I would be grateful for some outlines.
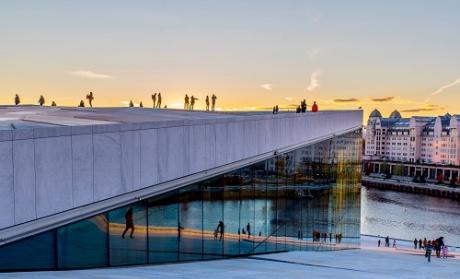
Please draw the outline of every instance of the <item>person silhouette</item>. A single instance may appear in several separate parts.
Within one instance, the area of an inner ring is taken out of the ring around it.
[[[132,100],[130,100],[129,105],[129,107],[134,107],[134,104]]]
[[[21,103],[20,98],[18,94],[16,94],[14,100],[15,105],[19,105]]]
[[[182,227],[180,222],[178,222],[177,226],[178,236],[179,240],[181,237],[181,231],[184,230],[184,227]]]
[[[217,239],[217,235],[220,235],[219,240],[222,240],[224,235],[224,223],[223,221],[219,221],[218,225],[216,229],[215,239]]]
[[[217,96],[214,94],[213,94],[211,98],[211,110],[214,111],[215,111],[215,108]]]
[[[192,95],[190,99],[190,109],[193,110],[194,110],[194,106],[197,99],[198,101],[198,98],[196,98]]]
[[[210,100],[208,95],[207,95],[205,100],[206,106],[206,111],[209,111],[210,107]]]
[[[139,104],[139,107],[143,108],[143,105],[142,100]]]
[[[38,102],[40,106],[43,106],[45,104],[45,100],[43,96],[44,95],[40,95]]]
[[[81,100],[78,106],[79,107],[85,107],[84,101],[82,100]]]
[[[161,108],[162,98],[161,93],[158,93],[157,98],[158,98],[157,101],[157,107],[160,108]]]
[[[52,101],[51,106],[57,106],[57,105],[55,101]]]
[[[185,94],[184,103],[184,110],[190,109],[189,108],[189,98],[188,94]]]
[[[131,229],[130,238],[133,238],[134,230],[135,232],[133,213],[133,209],[131,206],[126,213],[125,216],[125,229],[122,235],[122,238],[125,238],[125,235],[129,229],[130,231]]]
[[[92,106],[92,102],[94,99],[94,97],[93,92],[89,92],[91,93],[87,94],[86,98],[88,101],[91,108]]]
[[[318,106],[316,102],[315,100],[312,106],[312,112],[317,112],[318,110]]]
[[[251,236],[251,227],[249,221],[248,224],[246,226],[248,237],[249,239]]]
[[[151,96],[153,103],[153,108],[156,108],[156,105],[157,93],[155,93],[152,95]]]

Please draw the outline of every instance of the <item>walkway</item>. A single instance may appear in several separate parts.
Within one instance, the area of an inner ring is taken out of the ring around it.
[[[433,258],[431,263],[427,264],[426,259],[421,255],[415,255],[404,253],[394,253],[395,250],[389,248],[376,251],[361,249],[326,252],[291,252],[257,256],[250,258],[246,258],[162,265],[99,269],[71,271],[49,272],[20,273],[0,274],[0,278],[29,278],[33,279],[54,278],[123,278],[131,279],[136,278],[208,278],[212,279],[243,278],[281,278],[285,279],[294,278],[352,278],[356,279],[367,278],[434,278],[457,278],[460,262],[454,259],[441,259]]]

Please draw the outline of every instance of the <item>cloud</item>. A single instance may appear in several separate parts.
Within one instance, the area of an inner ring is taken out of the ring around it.
[[[268,83],[264,83],[266,84],[261,84],[260,87],[266,90],[272,90],[272,84]]]
[[[388,97],[376,98],[372,98],[371,101],[376,102],[387,102],[391,101],[396,97],[390,96]]]
[[[441,106],[437,105],[429,104],[431,105],[428,105],[418,108],[409,109],[401,110],[401,112],[408,113],[428,112],[438,111],[440,110],[444,110],[445,108]]]
[[[291,97],[285,97],[284,99],[288,101],[292,101],[294,99]]]
[[[319,76],[321,71],[317,70],[313,72],[310,77],[310,81],[308,87],[305,89],[308,91],[312,91],[319,87],[320,87]]]
[[[435,96],[436,96],[440,94],[445,90],[458,84],[460,84],[460,78],[459,78],[454,81],[448,84],[442,86],[435,91],[430,95]]]
[[[84,78],[97,79],[111,79],[114,77],[105,74],[97,73],[87,70],[76,70],[71,72],[70,71],[70,75],[76,76]]]
[[[311,60],[318,56],[319,52],[320,54],[320,49],[318,48],[309,48],[311,49],[307,49],[306,53],[308,58]]]
[[[351,103],[358,102],[361,100],[354,98],[349,98],[345,99],[334,99],[333,102],[336,103]]]

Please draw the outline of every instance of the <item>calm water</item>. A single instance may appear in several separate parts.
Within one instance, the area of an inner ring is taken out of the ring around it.
[[[361,198],[361,234],[378,235],[410,240],[426,237],[428,239],[436,238],[443,235],[447,244],[453,246],[460,246],[460,202],[454,200],[407,193],[402,193],[391,191],[384,191],[372,188],[362,187]]]

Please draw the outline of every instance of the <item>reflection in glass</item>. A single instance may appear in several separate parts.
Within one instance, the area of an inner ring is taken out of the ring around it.
[[[212,179],[202,184],[203,198],[203,255],[204,259],[223,258],[223,247],[225,239],[225,226],[223,210],[223,195],[224,191],[223,184],[223,176],[216,179]]]
[[[149,263],[173,262],[178,260],[178,254],[179,250],[178,241],[178,236],[179,232],[178,227],[178,191],[174,191],[155,198],[149,199],[147,204],[148,208],[149,258]]]
[[[52,269],[56,267],[55,250],[55,229],[26,239],[21,241],[0,247],[0,270],[23,270],[46,269]]]
[[[57,247],[59,268],[85,268],[107,266],[108,264],[108,243],[107,232],[108,222],[105,214],[101,214],[94,217],[75,223],[66,226],[58,229],[58,243]]]
[[[179,221],[177,225],[178,229],[179,249],[180,253],[179,257],[179,261],[196,260],[202,259],[203,247],[203,237],[202,233],[203,225],[203,204],[201,186],[197,184],[183,188],[179,190]]]
[[[143,264],[147,263],[147,229],[146,208],[144,203],[139,203],[121,208],[109,212],[109,243],[110,265],[113,266],[139,264]]]
[[[360,213],[361,132],[357,131],[278,155],[270,159],[151,198],[145,201],[133,203],[81,221],[14,243],[0,247],[0,270],[31,269],[66,269],[182,261],[218,258],[288,250],[327,250],[348,248],[359,243]]]

